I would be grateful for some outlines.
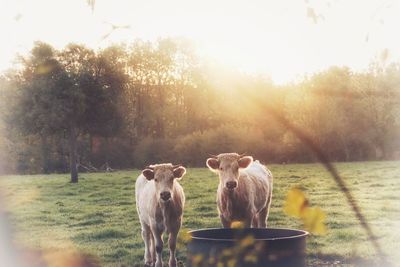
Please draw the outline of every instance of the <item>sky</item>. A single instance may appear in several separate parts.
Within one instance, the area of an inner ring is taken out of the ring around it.
[[[400,61],[400,36],[398,28],[400,24],[400,0],[240,0],[96,0],[93,11],[86,0],[0,0],[0,31],[2,35],[0,47],[0,72],[14,66],[17,53],[25,56],[37,40],[47,42],[60,49],[72,42],[84,44],[95,49],[103,48],[113,43],[128,42],[138,39],[153,41],[163,37],[183,37],[192,40],[200,57],[249,73],[269,75],[276,83],[286,83],[325,69],[331,66],[348,66],[356,71],[361,71],[367,69],[372,60],[380,59],[384,54],[386,62]],[[129,26],[112,31],[112,25]]]

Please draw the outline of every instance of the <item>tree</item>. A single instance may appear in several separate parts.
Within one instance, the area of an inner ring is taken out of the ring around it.
[[[49,135],[59,135],[67,133],[69,142],[70,154],[70,160],[71,182],[78,182],[78,176],[76,163],[77,161],[77,122],[81,117],[84,110],[83,95],[62,65],[58,60],[57,53],[50,45],[43,43],[36,43],[29,58],[24,61],[24,68],[22,76],[22,84],[19,90],[19,99],[18,108],[14,114],[14,120],[23,133],[28,134],[34,134],[40,136],[43,141],[42,147],[45,147],[45,141]]]
[[[18,107],[14,118],[20,128],[24,132],[46,137],[50,135],[68,136],[69,155],[71,178],[72,183],[78,182],[78,137],[86,133],[98,133],[110,135],[113,130],[105,131],[116,115],[112,104],[113,99],[109,97],[108,86],[101,82],[96,54],[91,50],[79,45],[70,44],[61,52],[54,50],[50,45],[42,43],[36,43],[29,58],[24,61],[23,80],[22,85],[19,89],[20,93]]]
[[[357,84],[360,88],[364,88],[360,92],[362,96],[360,117],[365,121],[365,130],[367,134],[370,145],[373,149],[374,155],[374,159],[385,159],[389,158],[389,150],[394,148],[390,146],[396,138],[396,130],[399,124],[397,118],[400,113],[399,102],[400,90],[399,92],[400,78],[400,69],[399,65],[394,64],[387,67],[381,67],[376,63],[371,66],[370,71],[366,74],[361,74],[357,76]]]

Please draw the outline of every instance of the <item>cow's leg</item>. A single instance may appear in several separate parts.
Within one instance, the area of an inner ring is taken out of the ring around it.
[[[152,232],[150,232],[150,242],[151,240],[150,252],[152,261],[152,265],[154,265],[156,261],[156,257],[155,244],[154,236]]]
[[[153,232],[155,243],[156,258],[155,267],[161,267],[163,266],[162,261],[162,255],[163,243],[162,236],[163,232],[162,231],[158,231],[154,232],[153,230]]]
[[[267,203],[265,207],[259,212],[259,227],[264,228],[268,227],[267,226],[267,221],[269,213],[270,206],[271,204],[272,194],[270,193],[268,197]]]
[[[144,257],[145,265],[148,266],[152,266],[153,262],[153,260],[151,254],[152,246],[151,235],[151,230],[149,226],[145,224],[142,224],[142,237],[144,241],[145,245],[145,252]]]
[[[254,228],[258,228],[259,226],[259,217],[257,213],[256,216],[255,214],[252,220],[252,224],[251,227]]]
[[[177,266],[176,253],[176,244],[178,231],[174,232],[172,232],[169,234],[169,238],[168,242],[170,253],[169,263],[169,267],[175,267]]]
[[[231,226],[231,221],[227,220],[223,215],[220,215],[220,219],[222,224],[224,228],[230,228]]]
[[[262,228],[266,228],[266,223],[267,209],[265,206],[259,213],[258,217],[259,221],[259,227]]]
[[[253,220],[254,215],[249,215],[249,217],[248,215],[244,221],[243,220],[244,228],[251,228]]]

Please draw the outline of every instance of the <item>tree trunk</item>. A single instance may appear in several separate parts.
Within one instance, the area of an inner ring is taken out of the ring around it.
[[[165,107],[164,109],[165,100],[163,88],[161,81],[161,79],[159,79],[158,89],[159,97],[159,109],[156,113],[156,137],[159,138],[163,139],[165,136],[165,130],[164,123],[165,125],[164,117]]]
[[[43,173],[48,174],[49,172],[49,163],[48,146],[47,137],[42,134],[40,138],[41,138],[41,144],[42,162],[42,167]]]
[[[105,158],[105,162],[108,166],[109,156],[108,158],[109,152],[109,138],[107,137],[105,137],[105,143],[106,149]]]
[[[342,146],[342,149],[344,153],[345,159],[344,157],[345,162],[348,162],[350,159],[350,153],[348,145],[346,140],[345,139],[344,135],[340,134],[339,137],[340,135],[340,142]]]
[[[69,136],[70,159],[70,169],[71,179],[71,183],[77,183],[78,181],[78,175],[77,156],[77,131],[75,127],[71,127],[70,129]]]
[[[163,139],[165,136],[164,125],[162,120],[161,115],[158,115],[157,119],[156,120],[156,137],[159,138]]]
[[[92,157],[93,151],[93,139],[92,134],[89,134],[89,144],[90,148],[89,146],[90,152],[89,156]]]

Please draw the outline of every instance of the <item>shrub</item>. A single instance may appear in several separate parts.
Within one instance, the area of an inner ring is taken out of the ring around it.
[[[140,142],[136,147],[134,153],[133,159],[135,167],[141,168],[147,165],[157,163],[162,163],[167,162],[175,163],[176,156],[173,155],[173,151],[174,141],[173,139],[160,139],[146,138]]]
[[[270,158],[268,155],[271,150],[275,153],[275,150],[272,145],[265,141],[263,133],[259,129],[232,125],[222,125],[221,127],[201,132],[196,132],[177,138],[174,148],[178,161],[189,166],[204,167],[206,158],[210,157],[210,154],[217,154],[227,152],[245,153],[253,156],[258,159],[264,161]]]

